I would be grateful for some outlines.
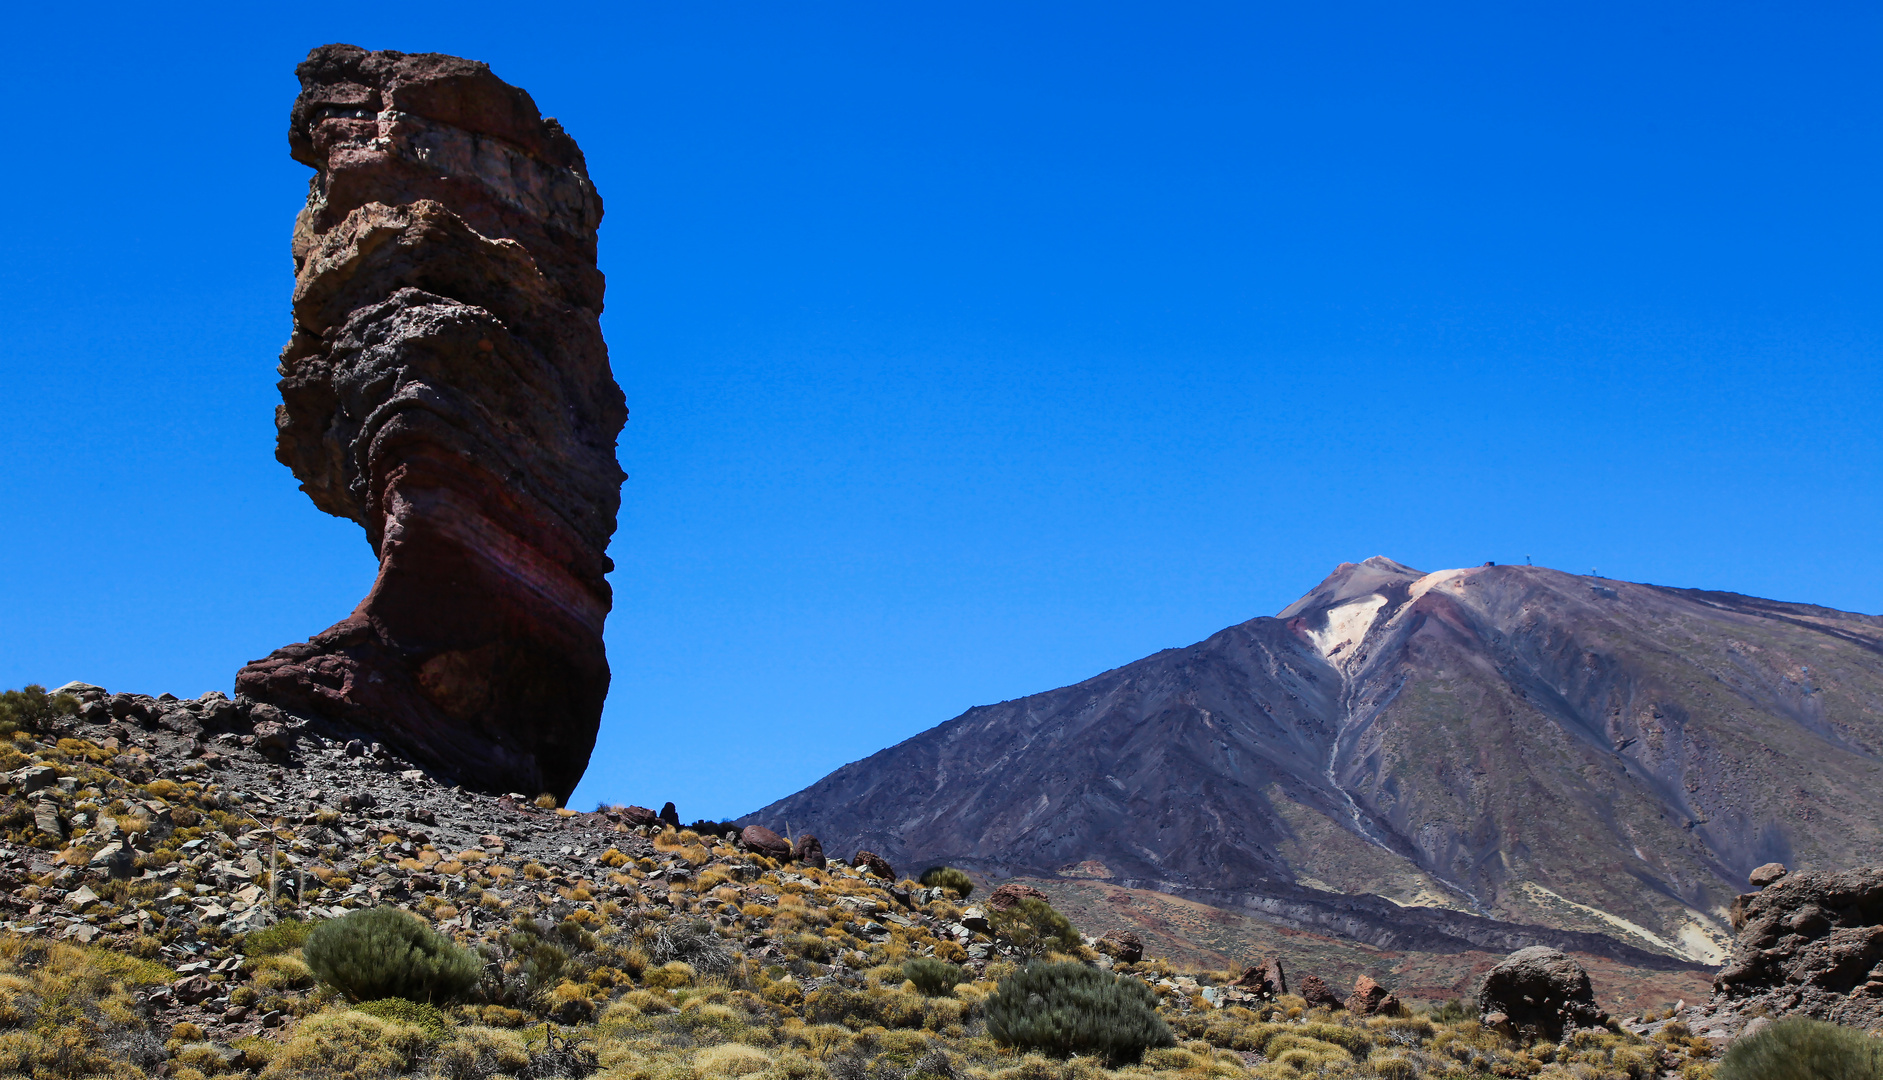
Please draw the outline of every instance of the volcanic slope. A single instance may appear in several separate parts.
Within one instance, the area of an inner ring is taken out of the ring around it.
[[[904,866],[951,862],[985,874],[1088,878],[1176,895],[1390,948],[1511,948],[1538,940],[1592,952],[1600,934],[1624,949],[1717,964],[1730,937],[1727,909],[1756,864],[1835,868],[1883,861],[1883,619],[1806,605],[1570,575],[1541,567],[1488,565],[1426,574],[1378,556],[1343,566],[1279,615],[1252,620],[1062,689],[979,708],[836,772],[744,820],[816,833],[834,850],[868,847]]]

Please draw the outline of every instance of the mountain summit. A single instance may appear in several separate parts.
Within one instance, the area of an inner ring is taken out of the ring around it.
[[[854,764],[743,820],[816,833],[834,850],[867,847],[904,866],[943,861],[992,874],[1092,877],[1176,894],[1389,946],[1439,938],[1497,948],[1550,931],[1606,937],[1633,949],[1717,964],[1730,938],[1727,910],[1753,867],[1769,861],[1831,868],[1882,861],[1883,619],[1732,594],[1628,583],[1527,566],[1484,566],[1425,573],[1380,556],[1342,566],[1275,617],[1260,617],[1064,688],[976,709]]]

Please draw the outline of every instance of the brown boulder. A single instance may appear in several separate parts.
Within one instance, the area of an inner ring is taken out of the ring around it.
[[[658,824],[660,819],[657,813],[650,808],[634,805],[622,807],[620,812],[625,823],[638,827],[643,827]]]
[[[792,854],[797,861],[821,869],[827,867],[827,859],[820,841],[815,835],[806,834],[800,836],[795,842]]]
[[[361,524],[379,559],[379,576],[353,614],[305,642],[286,646],[240,670],[235,687],[249,699],[360,728],[415,761],[485,790],[547,792],[564,802],[587,767],[610,677],[601,632],[612,603],[608,555],[623,476],[614,451],[627,411],[611,372],[599,322],[604,283],[595,263],[601,205],[576,144],[529,99],[474,60],[331,45],[315,49],[297,70],[302,88],[290,118],[290,152],[317,173],[294,231],[293,332],[280,358],[277,453],[318,508]]]
[[[1144,948],[1141,938],[1134,931],[1125,931],[1115,935],[1108,935],[1099,941],[1097,949],[1121,963],[1137,963],[1144,959]]]
[[[770,858],[782,860],[789,859],[792,853],[792,844],[771,830],[756,824],[744,828],[740,834],[740,841],[748,849]]]
[[[865,870],[869,873],[892,882],[897,879],[892,866],[883,857],[867,850],[857,852],[852,861],[852,868]]]
[[[1533,946],[1516,951],[1486,973],[1475,998],[1481,1015],[1503,1014],[1516,1029],[1532,1031],[1550,1041],[1559,1041],[1571,1027],[1597,1027],[1607,1022],[1607,1014],[1597,1007],[1588,975],[1578,962],[1561,951],[1544,946]]]
[[[1047,894],[1035,887],[1017,882],[1008,882],[998,887],[987,897],[986,905],[996,910],[1003,911],[1013,908],[1022,898],[1031,898],[1049,902]]]
[[[1288,989],[1284,970],[1279,958],[1268,958],[1262,965],[1248,967],[1234,985],[1269,998],[1288,993]]]
[[[1356,979],[1354,989],[1345,1002],[1346,1009],[1354,1014],[1363,1016],[1382,1015],[1390,1016],[1397,1015],[1400,1010],[1400,1003],[1396,996],[1368,976],[1363,974]]]
[[[1302,978],[1299,992],[1310,1006],[1323,1006],[1332,1009],[1344,1008],[1344,1003],[1319,976],[1309,974]]]
[[[1750,885],[1755,888],[1763,888],[1775,883],[1788,873],[1787,869],[1782,863],[1770,862],[1757,867],[1750,872],[1749,879]]]
[[[177,1000],[185,1004],[192,1005],[199,1003],[215,995],[218,986],[199,974],[189,976],[171,984],[170,989]]]

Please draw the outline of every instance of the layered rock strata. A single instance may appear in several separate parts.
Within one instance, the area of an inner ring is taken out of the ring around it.
[[[277,455],[320,509],[360,523],[381,563],[373,588],[351,615],[306,642],[287,646],[241,669],[235,688],[250,698],[369,730],[414,759],[475,787],[567,796],[587,767],[610,677],[601,634],[611,603],[606,548],[614,529],[622,479],[614,444],[627,416],[600,331],[604,279],[596,267],[596,235],[603,209],[577,145],[524,91],[501,81],[482,63],[436,54],[403,54],[332,45],[316,49],[297,70],[302,88],[291,115],[291,155],[316,171],[294,231],[293,334],[280,359]]]

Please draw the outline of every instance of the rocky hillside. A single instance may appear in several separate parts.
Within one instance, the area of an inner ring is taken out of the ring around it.
[[[1051,875],[1169,893],[1387,947],[1508,949],[1525,942],[1591,949],[1550,931],[1602,936],[1634,949],[1717,964],[1730,938],[1727,909],[1758,863],[1834,868],[1882,860],[1883,619],[1805,605],[1569,575],[1540,567],[1488,565],[1427,574],[1378,557],[1343,566],[1289,608],[1061,689],[980,708],[845,768],[744,820],[813,830],[839,847],[867,846],[903,863],[949,862],[998,875]]]
[[[1556,1046],[1476,1001],[1428,1012],[1381,963],[1351,968],[1305,946],[1248,969],[1180,970],[1129,934],[1084,939],[1020,882],[966,896],[902,879],[880,856],[857,852],[848,865],[815,857],[766,856],[777,839],[754,829],[737,838],[682,829],[637,806],[581,813],[519,797],[467,793],[336,727],[290,723],[247,699],[144,697],[73,684],[66,695],[0,694],[0,1077],[165,1077],[169,1080],[463,1080],[619,1077],[625,1080],[1238,1080],[1403,1080],[1422,1075],[1575,1078],[1659,1073],[1703,1080],[1719,1045],[1615,995],[1603,969],[1574,1005],[1594,1017],[1619,1006],[1657,1029],[1645,1039],[1620,1025],[1583,1030]],[[1057,1061],[994,1037],[989,995],[1029,957],[1076,961],[1140,978],[1178,1041],[1113,1070],[1092,1055]],[[327,920],[398,907],[477,956],[478,983],[448,1000],[355,999],[316,978],[311,936]],[[949,977],[924,987],[912,976],[940,969]]]

